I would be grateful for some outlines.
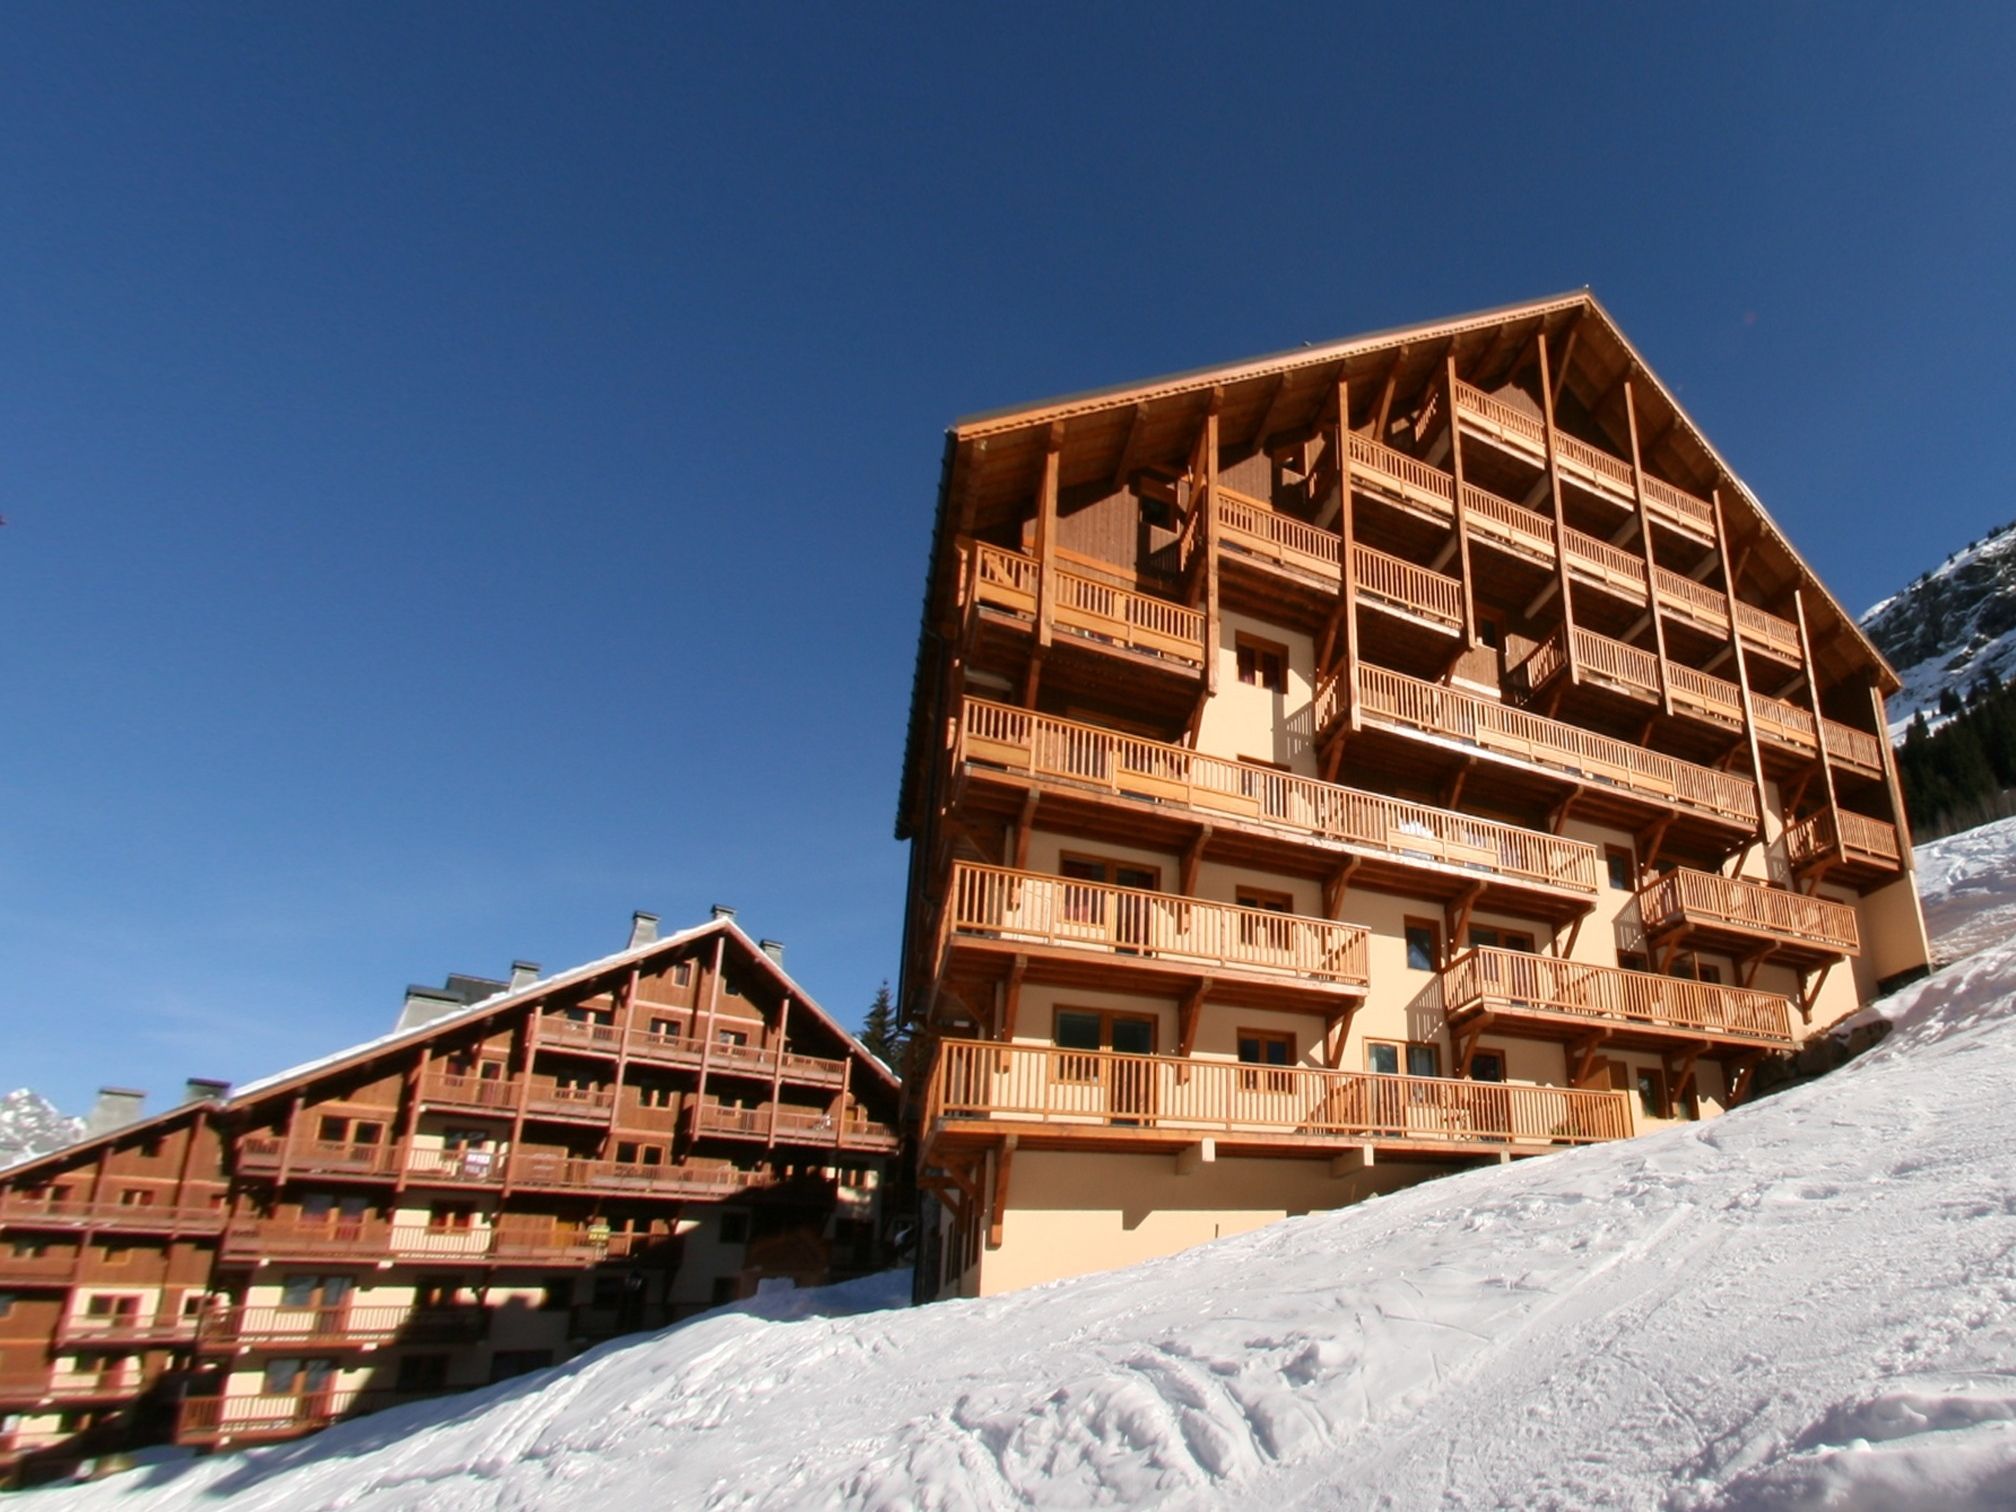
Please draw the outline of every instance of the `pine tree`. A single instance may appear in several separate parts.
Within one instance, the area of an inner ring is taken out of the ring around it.
[[[887,1065],[900,1071],[902,1036],[896,1021],[889,985],[886,979],[878,989],[865,1018],[860,1038],[864,1046]]]

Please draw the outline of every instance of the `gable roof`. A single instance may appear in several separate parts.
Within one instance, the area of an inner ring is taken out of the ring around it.
[[[901,1091],[895,1073],[820,1007],[788,973],[731,919],[717,919],[541,979],[516,990],[508,989],[419,1025],[394,1031],[245,1083],[225,1098],[192,1100],[152,1116],[0,1168],[0,1183],[8,1182],[50,1162],[65,1162],[122,1140],[159,1131],[200,1111],[219,1116],[242,1111],[324,1076],[498,1014],[524,1009],[546,996],[586,984],[603,975],[627,969],[717,934],[738,949],[747,963],[768,974],[792,998],[794,1015],[801,1010],[841,1038],[846,1048],[893,1097]]]
[[[1815,659],[1838,680],[1863,669],[1884,693],[1895,691],[1899,681],[1888,663],[1641,355],[1594,293],[1585,288],[1466,314],[971,414],[954,422],[947,434],[915,672],[897,835],[906,838],[915,812],[922,745],[920,694],[937,675],[937,636],[953,582],[952,561],[958,537],[1025,506],[1052,433],[1061,431],[1064,488],[1111,475],[1117,465],[1184,456],[1206,407],[1218,404],[1222,433],[1233,443],[1253,444],[1325,423],[1334,416],[1337,383],[1393,382],[1405,394],[1451,357],[1479,378],[1513,363],[1538,331],[1575,343],[1561,357],[1561,383],[1587,387],[1590,417],[1600,427],[1621,429],[1621,377],[1632,376],[1646,471],[1701,494],[1722,488],[1731,537],[1751,547],[1750,577],[1764,576],[1778,592],[1806,589]]]

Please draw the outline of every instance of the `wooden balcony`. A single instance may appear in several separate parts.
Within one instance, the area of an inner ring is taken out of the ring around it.
[[[1622,1093],[1289,1067],[1264,1067],[1172,1056],[1128,1055],[993,1042],[943,1041],[927,1093],[925,1137],[947,1139],[1016,1136],[1020,1143],[1182,1148],[1209,1135],[1223,1148],[1256,1153],[1319,1155],[1366,1144],[1408,1152],[1491,1158],[1626,1137],[1632,1129]]]
[[[163,1315],[134,1313],[103,1314],[79,1313],[64,1317],[57,1326],[56,1339],[60,1345],[86,1347],[97,1345],[135,1347],[189,1343],[196,1338],[198,1320],[195,1316],[172,1313]]]
[[[558,1013],[541,1014],[536,1020],[538,1046],[611,1057],[621,1054],[624,1032],[612,1023],[589,1020],[571,1020]]]
[[[413,1184],[489,1187],[501,1186],[506,1179],[508,1156],[504,1148],[462,1146],[455,1148],[413,1148],[408,1151],[402,1168],[406,1176]]]
[[[1789,824],[1785,832],[1787,857],[1794,869],[1802,871],[1823,862],[1829,862],[1851,880],[1875,880],[1900,872],[1903,861],[1901,845],[1895,825],[1848,810],[1821,810]]]
[[[180,1406],[175,1441],[182,1445],[205,1446],[231,1442],[286,1439],[317,1431],[338,1420],[361,1416],[386,1408],[448,1394],[446,1390],[413,1391],[332,1389],[317,1392],[283,1395],[189,1397]]]
[[[123,1362],[119,1366],[101,1371],[56,1369],[50,1373],[42,1400],[53,1406],[77,1406],[125,1401],[138,1393],[146,1383],[145,1374],[135,1365]]]
[[[1597,1033],[1606,1043],[1624,1047],[1667,1049],[1695,1047],[1789,1047],[1793,1042],[1788,1000],[1778,995],[1481,946],[1459,956],[1441,975],[1444,1011],[1452,1028],[1575,1041]]]
[[[717,1040],[709,1051],[702,1036],[686,1032],[668,1034],[633,1028],[627,1032],[614,1024],[578,1023],[550,1015],[540,1021],[539,1043],[543,1046],[659,1064],[698,1066],[705,1052],[711,1069],[768,1078],[780,1071],[785,1081],[838,1086],[846,1074],[845,1061],[795,1054],[757,1046],[736,1046]],[[514,1091],[502,1095],[511,1106],[515,1105],[515,1083],[507,1083]],[[681,1008],[678,1017],[691,1019],[690,1012]],[[486,1103],[465,1106],[487,1105],[491,1094],[478,1094]]]
[[[140,1233],[217,1233],[225,1221],[222,1207],[192,1205],[99,1203],[37,1200],[25,1193],[0,1194],[0,1229],[93,1230]]]
[[[1352,675],[1361,720],[1368,725],[1447,741],[1524,765],[1546,774],[1618,792],[1649,804],[1688,811],[1737,828],[1754,829],[1758,819],[1755,787],[1741,779],[1447,686],[1429,683],[1361,662]],[[1318,728],[1328,727],[1346,712],[1339,685],[1333,682],[1319,692],[1316,714]]]
[[[1533,465],[1544,466],[1546,458],[1546,427],[1542,418],[1459,381],[1455,386],[1457,413],[1467,431],[1526,458]],[[1617,503],[1636,507],[1637,493],[1631,463],[1557,430],[1555,434],[1556,459],[1562,477],[1590,492]],[[1670,528],[1706,545],[1715,541],[1714,506],[1648,473],[1643,476],[1647,512]]]
[[[525,1151],[512,1163],[510,1180],[514,1187],[554,1191],[717,1200],[772,1183],[777,1179],[768,1172],[745,1170],[730,1166],[638,1163],[581,1159]]]
[[[488,1309],[478,1306],[423,1307],[342,1305],[333,1307],[239,1306],[214,1312],[204,1317],[199,1342],[206,1351],[235,1351],[248,1348],[351,1347],[394,1343],[421,1344],[468,1343],[483,1338],[488,1330]]]
[[[1762,946],[1786,962],[1823,960],[1859,954],[1859,936],[1855,911],[1843,903],[1682,867],[1651,881],[1638,895],[1643,926],[1649,938],[1673,937],[1727,949],[1740,956],[1756,954]]]
[[[289,1140],[279,1136],[246,1136],[237,1143],[237,1163],[240,1174],[277,1175],[283,1168],[293,1177],[344,1177],[386,1180],[397,1175],[400,1163],[400,1147],[390,1143],[357,1144],[307,1139]]]
[[[600,1237],[583,1226],[560,1224],[522,1228],[396,1226],[374,1218],[331,1222],[278,1219],[236,1221],[226,1230],[222,1258],[236,1264],[282,1261],[346,1262],[355,1264],[402,1263],[590,1264],[630,1253],[633,1241],[627,1236]]]
[[[40,1252],[25,1252],[0,1249],[0,1289],[28,1282],[59,1282],[68,1280],[78,1270],[80,1246],[67,1246]]]
[[[1270,503],[1219,485],[1212,492],[1218,536],[1225,545],[1251,556],[1293,569],[1333,585],[1341,580],[1341,537],[1333,531],[1276,512]]]
[[[1301,993],[1361,995],[1368,984],[1366,930],[1331,921],[960,861],[954,865],[944,923],[945,943],[953,952],[977,948],[1027,955],[1047,954],[1052,961],[1090,961],[1119,972],[1169,976],[1173,967],[1183,978],[1234,976],[1250,986],[1268,982]]]
[[[1444,882],[1460,887],[1482,879],[1515,890],[1565,895],[1585,907],[1598,889],[1598,857],[1593,845],[1289,774],[1270,767],[1209,756],[1187,749],[969,697],[962,706],[955,763],[978,762],[1054,785],[1193,811],[1215,824],[1229,820],[1280,833],[1292,839],[1335,844],[1383,865],[1401,884],[1435,897],[1445,894]]]
[[[840,1117],[823,1110],[771,1103],[753,1107],[729,1106],[710,1101],[694,1105],[694,1133],[770,1143],[883,1152],[894,1151],[900,1144],[900,1136],[890,1127],[860,1115]]]
[[[1201,669],[1205,662],[1205,616],[1195,610],[1053,566],[1054,627],[1096,647],[1135,652]],[[969,584],[974,603],[1034,620],[1039,607],[1041,567],[1033,558],[982,543],[972,544]]]
[[[530,1115],[600,1124],[609,1122],[616,1104],[616,1094],[613,1087],[599,1086],[565,1085],[535,1077],[523,1104]]]

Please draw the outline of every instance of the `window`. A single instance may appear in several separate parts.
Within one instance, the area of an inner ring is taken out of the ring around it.
[[[0,1292],[0,1319],[8,1318],[12,1313],[17,1299],[16,1293],[6,1292]]]
[[[1148,943],[1153,905],[1146,899],[1128,894],[1113,898],[1090,887],[1065,886],[1061,911],[1064,923],[1111,928],[1114,946],[1123,951],[1137,951]],[[1158,869],[1101,857],[1066,854],[1060,858],[1060,874],[1068,880],[1150,892],[1159,890]]]
[[[329,1359],[288,1357],[275,1357],[267,1361],[263,1373],[263,1392],[267,1395],[309,1395],[327,1391],[333,1386],[336,1370],[334,1361]]]
[[[1647,1117],[1664,1118],[1671,1116],[1663,1072],[1656,1068],[1640,1068],[1635,1071],[1635,1082],[1640,1108]]]
[[[420,1282],[416,1288],[415,1299],[417,1307],[424,1308],[440,1308],[452,1306],[457,1302],[461,1286],[459,1278],[450,1277]]]
[[[120,1206],[128,1208],[145,1208],[155,1205],[157,1194],[154,1190],[145,1188],[127,1188],[120,1193]]]
[[[307,1274],[289,1276],[283,1280],[280,1307],[291,1308],[339,1307],[346,1300],[352,1288],[352,1280],[344,1274],[324,1275]]]
[[[129,1242],[121,1241],[105,1241],[101,1243],[102,1263],[109,1266],[124,1266],[130,1264],[137,1247]]]
[[[674,964],[672,971],[672,979],[676,986],[686,986],[690,984],[692,973],[692,965],[690,961],[681,961]]]
[[[710,1291],[711,1305],[718,1306],[727,1304],[737,1300],[738,1281],[736,1277],[724,1276],[714,1278]]]
[[[301,1198],[300,1213],[303,1220],[351,1223],[361,1221],[367,1214],[367,1199],[361,1195],[346,1194],[339,1197],[329,1193],[308,1193]]]
[[[738,1047],[746,1047],[749,1042],[749,1034],[745,1031],[726,1028],[718,1028],[716,1034],[717,1043]]]
[[[544,1285],[540,1306],[542,1312],[565,1312],[571,1308],[574,1294],[574,1284],[572,1276],[555,1276],[548,1279]]]
[[[1473,925],[1470,931],[1469,943],[1471,947],[1496,948],[1532,954],[1535,949],[1535,937],[1528,932]]]
[[[491,1136],[488,1130],[479,1128],[452,1127],[444,1129],[442,1137],[444,1151],[487,1150]]]
[[[681,1035],[681,1026],[678,1020],[666,1018],[652,1018],[649,1023],[649,1033],[669,1039],[678,1039]]]
[[[1480,1050],[1473,1053],[1471,1060],[1470,1077],[1474,1081],[1497,1084],[1505,1082],[1505,1062],[1502,1052]]]
[[[1398,1074],[1404,1059],[1407,1076],[1435,1077],[1440,1075],[1439,1046],[1420,1042],[1390,1042],[1374,1041],[1367,1044],[1367,1066],[1370,1071],[1379,1074]]]
[[[1285,693],[1287,684],[1286,674],[1288,654],[1284,646],[1241,634],[1234,637],[1238,680],[1243,684],[1264,688],[1275,693]]]
[[[86,1306],[86,1315],[95,1318],[118,1318],[130,1320],[137,1317],[141,1298],[131,1295],[98,1295],[89,1299]]]
[[[719,1239],[722,1244],[737,1245],[747,1243],[749,1235],[749,1214],[739,1211],[722,1212],[719,1221]]]
[[[440,1203],[430,1209],[427,1226],[431,1232],[467,1231],[475,1226],[475,1209],[467,1204],[454,1204]]]
[[[670,1108],[673,1100],[673,1086],[668,1083],[655,1083],[653,1084],[641,1084],[637,1088],[639,1106],[647,1108]]]
[[[1145,479],[1136,482],[1135,488],[1141,524],[1152,529],[1175,529],[1174,499],[1166,494],[1167,485]]]
[[[1643,972],[1650,970],[1650,960],[1644,953],[1635,951],[1618,951],[1618,964],[1621,969]]]
[[[599,1274],[593,1278],[590,1306],[599,1309],[614,1309],[622,1304],[624,1291],[624,1282],[622,1276]]]
[[[1609,886],[1619,891],[1632,892],[1636,890],[1636,861],[1633,852],[1628,848],[1611,845],[1604,848],[1605,861]]]
[[[1440,927],[1432,921],[1416,918],[1407,918],[1404,923],[1407,964],[1410,969],[1432,971],[1439,969],[1441,949],[1440,940]]]
[[[1295,1063],[1295,1040],[1292,1034],[1241,1028],[1236,1035],[1237,1060],[1243,1065],[1285,1067]],[[1286,1092],[1293,1088],[1293,1077],[1284,1073],[1264,1074],[1249,1071],[1240,1073],[1241,1090],[1262,1089],[1273,1092]]]
[[[1290,947],[1291,925],[1247,914],[1240,917],[1240,936],[1242,945],[1278,952],[1286,952]],[[1287,894],[1240,885],[1235,892],[1235,901],[1239,907],[1259,912],[1285,915],[1292,912],[1292,897]]]

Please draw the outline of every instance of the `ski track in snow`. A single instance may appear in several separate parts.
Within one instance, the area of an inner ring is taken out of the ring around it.
[[[1993,943],[1881,1005],[1895,1032],[1852,1066],[1708,1123],[1437,1181],[1342,1211],[1291,1220],[1146,1265],[983,1300],[856,1313],[888,1299],[887,1282],[799,1295],[780,1319],[770,1298],[483,1392],[381,1413],[290,1446],[159,1466],[23,1502],[38,1512],[215,1508],[262,1512],[683,1507],[901,1509],[1142,1507],[1767,1509],[1936,1507],[1963,1511],[2016,1506],[2016,1103],[2010,1092],[2016,1022],[2016,820],[1924,848],[1919,876],[1948,952]]]

